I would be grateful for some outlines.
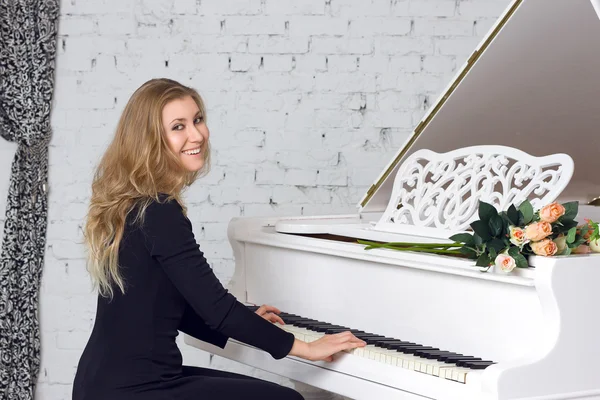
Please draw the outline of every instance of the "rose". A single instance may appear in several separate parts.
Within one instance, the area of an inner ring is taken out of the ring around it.
[[[589,246],[592,252],[600,253],[600,239],[598,239],[590,241]]]
[[[511,272],[516,266],[516,262],[513,257],[510,256],[506,254],[498,254],[495,260],[495,266],[505,272]]]
[[[528,242],[525,235],[525,231],[521,228],[512,226],[510,226],[509,230],[510,238],[510,242],[516,246],[521,247]]]
[[[557,253],[561,254],[567,248],[566,237],[565,235],[561,235],[554,239],[554,242],[557,246]]]
[[[539,212],[540,220],[544,222],[552,223],[556,221],[565,214],[565,207],[560,204],[556,203],[552,203],[543,207]]]
[[[551,256],[557,253],[558,248],[556,243],[549,239],[543,239],[543,240],[531,243],[530,246],[532,250],[536,255],[545,256]]]
[[[550,223],[546,222],[536,222],[538,223],[533,223],[529,225],[525,228],[525,237],[529,240],[535,242],[540,241],[548,236],[552,233],[552,227]]]
[[[590,246],[582,244],[573,250],[573,253],[576,254],[588,254],[592,251]]]

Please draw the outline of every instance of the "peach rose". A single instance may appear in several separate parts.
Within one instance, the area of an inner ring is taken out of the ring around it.
[[[528,242],[525,235],[525,231],[522,229],[518,227],[511,226],[509,229],[510,238],[510,242],[516,246],[521,247]]]
[[[576,254],[588,254],[592,252],[591,247],[587,245],[583,245],[583,244],[577,247],[578,248],[573,249],[573,253]]]
[[[549,239],[543,239],[543,240],[531,243],[530,245],[532,250],[536,255],[545,256],[551,256],[557,253],[558,248],[555,242]]]
[[[495,262],[495,266],[505,272],[510,272],[516,267],[516,263],[514,259],[510,256],[505,254],[500,254],[496,257]]]
[[[556,221],[565,214],[565,207],[560,204],[556,203],[552,203],[543,207],[539,212],[540,220],[544,222],[552,223]]]
[[[567,248],[566,237],[565,235],[561,235],[554,239],[554,242],[557,246],[557,253],[561,253]]]
[[[589,246],[591,250],[592,251],[596,253],[600,253],[600,239],[595,239],[597,240],[590,241]]]
[[[544,239],[552,233],[552,227],[550,223],[546,222],[536,222],[538,223],[533,223],[529,225],[525,228],[525,235],[527,239],[536,242]]]

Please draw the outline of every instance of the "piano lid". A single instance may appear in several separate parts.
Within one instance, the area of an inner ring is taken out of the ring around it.
[[[575,171],[570,183],[561,194],[560,201],[576,200],[587,203],[600,195],[600,0],[514,0],[415,129],[413,133],[358,205],[361,211],[383,211],[388,203],[397,169],[406,157],[415,151],[424,148],[439,152],[475,145],[504,145],[514,147],[536,156],[567,152],[575,161]]]

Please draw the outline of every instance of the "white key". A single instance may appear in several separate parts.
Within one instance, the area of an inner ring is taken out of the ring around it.
[[[346,350],[345,351],[355,356],[369,359],[391,365],[451,380],[462,383],[467,383],[469,372],[474,380],[476,377],[474,373],[479,371],[473,371],[467,368],[459,367],[455,365],[435,360],[427,359],[409,354],[400,352],[371,345],[364,346],[366,347]],[[325,334],[288,324],[284,325],[275,324],[281,328],[293,334],[295,337],[308,343],[320,339]]]
[[[459,367],[452,369],[451,377],[450,379],[458,382],[465,383],[466,383],[466,379],[467,375],[470,370],[466,368]],[[448,373],[446,373],[446,378],[448,375]]]

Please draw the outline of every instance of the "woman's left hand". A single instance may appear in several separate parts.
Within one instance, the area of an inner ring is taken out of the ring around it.
[[[273,306],[267,305],[262,305],[254,312],[263,318],[269,321],[274,323],[278,323],[282,325],[286,325],[278,314],[282,311]]]

